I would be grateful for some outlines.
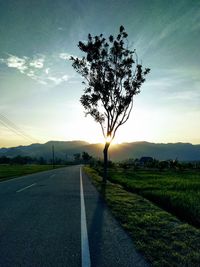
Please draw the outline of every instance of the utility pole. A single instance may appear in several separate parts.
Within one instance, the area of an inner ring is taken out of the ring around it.
[[[54,145],[52,145],[52,164],[53,168],[55,168],[55,164],[54,155]]]

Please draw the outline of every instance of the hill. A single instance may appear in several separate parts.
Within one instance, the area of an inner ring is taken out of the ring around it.
[[[177,159],[181,161],[195,161],[200,160],[200,145],[193,145],[189,143],[176,143],[160,144],[145,142],[134,142],[130,143],[123,143],[119,145],[112,145],[110,149],[109,156],[111,160],[122,160],[130,158],[139,158],[143,156],[149,156],[160,160],[173,159]],[[0,156],[13,157],[19,155],[23,156],[38,157],[36,158],[42,157],[46,159],[51,159],[52,155],[52,147],[54,144],[55,157],[63,159],[73,159],[73,154],[85,151],[95,157],[102,157],[103,144],[91,144],[87,142],[81,141],[50,141],[44,144],[32,144],[28,146],[21,146],[9,148],[0,148]]]

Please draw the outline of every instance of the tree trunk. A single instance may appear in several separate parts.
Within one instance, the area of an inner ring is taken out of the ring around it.
[[[103,183],[106,183],[107,179],[108,171],[108,150],[110,143],[108,143],[106,142],[103,152],[104,158],[104,172],[103,179]]]

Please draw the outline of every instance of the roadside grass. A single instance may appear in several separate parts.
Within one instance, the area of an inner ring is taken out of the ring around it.
[[[29,174],[43,171],[50,170],[52,169],[52,165],[15,165],[9,165],[3,164],[1,165],[0,166],[0,181],[6,179],[15,178],[20,176]],[[54,167],[56,168],[61,167],[65,167],[60,165],[56,166]]]
[[[132,237],[137,248],[154,267],[175,267],[179,266],[190,267],[200,267],[200,230],[192,226],[181,221],[171,214],[163,210],[159,207],[141,196],[131,192],[129,192],[120,185],[115,183],[108,182],[105,187],[102,183],[102,179],[95,170],[88,167],[84,167],[84,171],[88,174],[94,184],[103,196],[115,217],[119,220],[122,225],[129,233]]]

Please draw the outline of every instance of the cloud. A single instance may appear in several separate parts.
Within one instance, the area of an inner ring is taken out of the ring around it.
[[[58,85],[65,81],[68,81],[69,80],[69,76],[67,75],[63,75],[62,77],[58,77],[48,76],[47,79],[54,82],[57,86]]]
[[[60,59],[69,60],[70,60],[70,58],[74,55],[72,55],[68,53],[60,53],[59,55]]]
[[[50,68],[46,68],[45,71],[46,74],[49,74]]]
[[[26,57],[20,58],[16,56],[12,55],[11,55],[6,59],[1,59],[1,61],[0,62],[5,63],[8,67],[12,68],[16,68],[17,69],[22,73],[24,73],[24,72],[28,67],[26,66],[26,62],[27,58]]]
[[[58,27],[57,30],[60,31],[64,31],[64,28],[62,27]]]
[[[192,7],[192,8],[188,10],[185,12],[181,13],[181,9],[180,12],[179,10],[180,14],[179,16],[174,16],[174,19],[173,17],[162,30],[159,37],[160,40],[167,38],[172,34],[176,32],[182,32],[187,34],[188,33],[192,30],[193,30],[194,25],[195,25],[199,22],[200,16],[200,15],[197,11],[196,13],[195,7]]]
[[[192,103],[194,107],[199,107],[200,95],[200,72],[194,67],[189,69],[182,67],[178,68],[162,70],[158,76],[158,74],[153,77],[147,82],[147,86],[153,91],[152,95],[159,95],[158,99],[162,100],[168,103],[173,100],[177,103],[181,103],[187,106],[189,102]]]
[[[39,58],[37,59],[36,59],[30,62],[29,64],[31,67],[38,68],[40,69],[44,67],[44,58]]]
[[[27,74],[27,76],[32,77],[36,76],[35,75],[34,71],[32,70],[30,70]]]
[[[67,75],[63,75],[62,78],[63,81],[68,81],[69,80],[69,76]]]
[[[47,79],[54,82],[57,86],[59,84],[63,81],[61,80],[63,79],[55,77],[51,76],[48,76]]]
[[[25,56],[20,58],[20,57],[14,55],[10,55],[5,59],[1,58],[0,61],[1,63],[5,63],[9,68],[15,68],[19,70],[19,71],[23,73],[26,71],[24,70],[28,70],[31,68],[35,69],[34,68],[39,69],[43,68],[44,64],[44,56],[35,58],[36,59],[32,59],[30,58]]]
[[[37,80],[40,84],[47,85],[48,83],[47,82],[43,80],[37,79]]]
[[[190,101],[188,100],[194,101],[195,99],[199,101],[200,97],[200,92],[198,91],[192,90],[194,91],[189,90],[187,91],[179,92],[175,92],[168,96],[168,99],[181,100]]]
[[[74,79],[74,75],[65,74],[67,70],[63,69],[63,62],[61,65],[61,60],[69,60],[71,56],[71,54],[67,53],[58,53],[58,54],[50,56],[46,56],[41,54],[39,55],[34,55],[33,57],[29,57],[23,56],[24,57],[19,57],[15,55],[8,54],[8,58],[0,58],[0,64],[4,64],[9,68],[13,68],[17,70],[21,73],[34,80],[41,84],[50,86],[54,85],[58,85],[62,83],[70,81],[72,79]]]
[[[147,31],[143,34],[139,34],[136,40],[134,40],[134,47],[136,47],[137,51],[141,51],[139,55],[143,57],[144,55],[148,55],[155,49],[155,53],[159,53],[159,51],[165,49],[168,51],[172,48],[177,48],[177,45],[179,45],[180,51],[184,46],[184,39],[187,43],[189,37],[190,39],[194,31],[200,31],[200,12],[197,12],[197,7],[194,5],[187,9],[183,13],[183,7],[181,3],[175,5],[174,10],[170,9],[166,11],[164,15],[162,12],[162,17],[160,18],[160,22],[155,26],[157,27],[152,27],[152,24],[147,25]],[[191,40],[191,44],[195,42],[195,40]]]

